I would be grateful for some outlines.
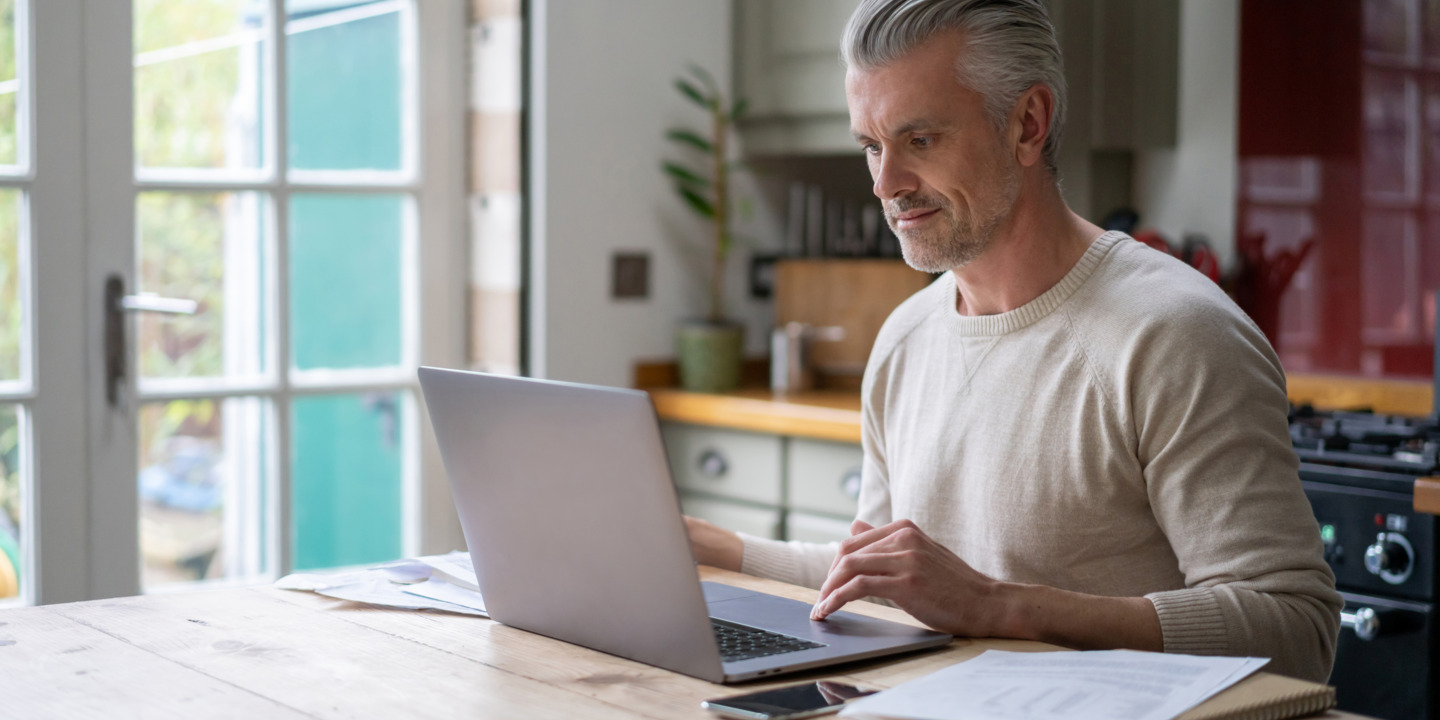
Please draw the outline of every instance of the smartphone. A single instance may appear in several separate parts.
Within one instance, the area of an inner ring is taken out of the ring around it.
[[[851,685],[830,681],[820,681],[767,690],[750,694],[707,700],[701,703],[702,707],[725,717],[753,720],[786,720],[811,717],[838,711],[848,700],[873,694],[876,690],[863,690]]]

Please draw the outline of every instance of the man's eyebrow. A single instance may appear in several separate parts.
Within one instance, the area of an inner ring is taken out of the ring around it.
[[[920,119],[905,122],[896,128],[891,134],[897,137],[919,132],[932,131],[943,123]],[[865,133],[852,128],[851,135],[857,142],[866,143],[874,140]]]

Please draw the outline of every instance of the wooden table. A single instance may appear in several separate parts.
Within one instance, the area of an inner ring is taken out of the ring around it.
[[[124,598],[0,611],[0,717],[289,718],[689,718],[715,720],[698,706],[702,699],[736,693],[736,688],[717,685],[568,644],[471,616],[367,607],[308,593],[256,587]],[[889,687],[992,649],[1039,651],[1058,649],[1042,643],[988,640],[957,640],[944,650],[743,686],[747,691],[807,678],[838,678],[867,687]],[[815,591],[703,567],[702,577],[813,602]],[[914,624],[899,610],[859,602],[847,609]],[[1356,717],[1331,712],[1329,718]]]

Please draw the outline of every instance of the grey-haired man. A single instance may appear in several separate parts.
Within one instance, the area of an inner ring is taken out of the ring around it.
[[[1069,210],[1060,194],[1055,163],[1067,92],[1053,29],[1040,0],[864,0],[847,26],[844,43],[851,125],[909,264],[946,275],[893,312],[876,342],[862,387],[864,464],[859,513],[850,538],[837,545],[773,541],[731,533],[700,520],[687,519],[698,561],[821,588],[813,617],[821,620],[850,601],[872,596],[892,602],[928,625],[957,635],[1030,638],[1078,648],[1121,648],[1272,657],[1274,671],[1323,682],[1332,664],[1340,604],[1289,445],[1283,370],[1261,332],[1212,282],[1119,233],[1107,233]]]

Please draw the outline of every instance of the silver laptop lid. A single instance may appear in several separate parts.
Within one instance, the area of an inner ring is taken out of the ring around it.
[[[644,392],[424,367],[418,373],[487,609],[493,618],[505,624],[716,682],[724,676],[651,402]]]

